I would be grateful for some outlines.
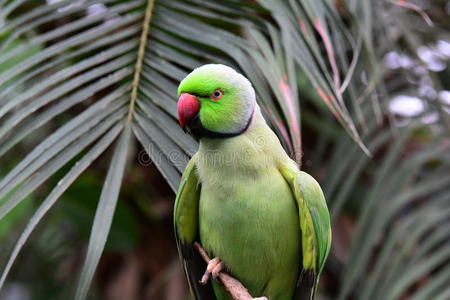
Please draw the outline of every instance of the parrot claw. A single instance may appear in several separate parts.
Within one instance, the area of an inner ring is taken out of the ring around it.
[[[215,280],[217,278],[224,267],[224,266],[220,259],[218,258],[214,258],[210,260],[208,264],[205,272],[200,281],[201,284],[204,285],[208,282],[209,277],[211,274]]]
[[[268,298],[266,297],[260,297],[256,298],[251,299],[253,300],[268,300]]]

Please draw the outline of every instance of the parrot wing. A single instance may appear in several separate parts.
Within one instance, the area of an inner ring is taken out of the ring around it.
[[[206,264],[193,246],[194,242],[199,242],[198,224],[199,224],[198,218],[199,206],[200,187],[195,165],[195,155],[187,165],[182,177],[175,202],[174,213],[174,221],[176,241],[179,254],[182,260],[184,270],[186,274],[191,292],[197,300],[204,300],[215,299],[214,293],[211,284],[201,285],[199,282],[206,268]]]
[[[299,284],[296,295],[302,295],[307,294],[307,299],[314,299],[319,281],[319,277],[323,269],[331,247],[331,229],[329,212],[327,206],[322,190],[316,180],[308,174],[290,166],[286,165],[282,165],[279,170],[290,186],[298,207],[301,233],[302,253],[302,270],[299,280]]]

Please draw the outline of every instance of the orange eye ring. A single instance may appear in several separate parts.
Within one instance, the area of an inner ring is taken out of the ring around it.
[[[218,100],[219,100],[223,97],[223,93],[220,89],[216,89],[211,96],[212,99],[217,101]]]

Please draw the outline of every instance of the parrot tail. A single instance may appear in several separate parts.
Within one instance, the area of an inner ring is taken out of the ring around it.
[[[298,300],[314,300],[316,294],[318,282],[318,278],[315,274],[313,270],[302,270],[302,271],[299,277],[295,294],[293,299]]]
[[[196,300],[209,300],[216,299],[215,294],[212,287],[211,280],[205,285],[200,284],[199,282],[206,268],[206,264],[198,252],[194,249],[193,243],[186,244],[181,245],[181,251],[184,257],[183,266],[188,279],[189,288],[194,295]]]

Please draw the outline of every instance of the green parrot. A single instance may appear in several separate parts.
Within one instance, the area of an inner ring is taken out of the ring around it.
[[[177,244],[191,290],[196,299],[232,299],[216,279],[205,285],[210,275],[216,277],[223,268],[245,286],[253,297],[265,297],[271,300],[314,299],[319,279],[331,247],[331,231],[329,214],[322,190],[317,182],[307,173],[300,171],[296,163],[286,154],[277,137],[267,124],[256,101],[255,91],[247,79],[230,67],[219,64],[209,64],[197,68],[181,81],[178,90],[178,113],[180,126],[199,140],[199,149],[186,166],[176,198],[174,210],[174,221]],[[210,257],[214,257],[207,266],[193,247],[194,242],[200,243]]]

